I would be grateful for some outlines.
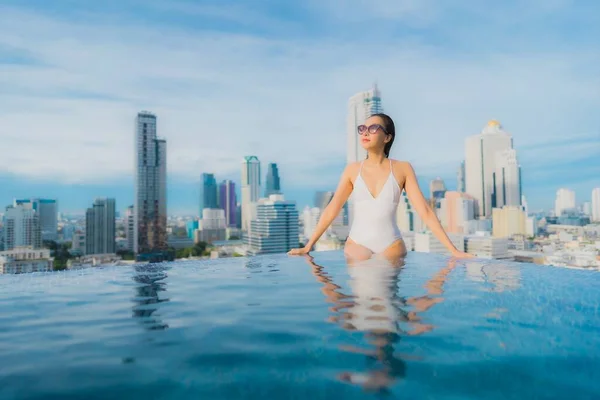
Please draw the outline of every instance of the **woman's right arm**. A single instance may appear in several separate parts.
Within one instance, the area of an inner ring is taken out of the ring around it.
[[[334,195],[332,199],[323,211],[313,234],[303,249],[293,249],[287,254],[305,254],[309,252],[337,216],[348,199],[353,189],[352,178],[352,174],[354,169],[352,165],[348,165],[343,172]]]

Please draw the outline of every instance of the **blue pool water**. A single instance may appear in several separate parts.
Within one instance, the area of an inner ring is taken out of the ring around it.
[[[600,399],[600,273],[494,261],[460,261],[454,264],[445,257],[411,252],[403,268],[392,268],[375,261],[363,266],[346,266],[341,252],[314,253],[314,260],[284,255],[102,268],[40,274],[0,276],[0,399],[239,399],[342,399],[367,398],[440,399]]]

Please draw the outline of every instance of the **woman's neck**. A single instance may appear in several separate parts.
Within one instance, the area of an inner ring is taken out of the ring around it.
[[[365,161],[367,164],[378,165],[382,164],[386,159],[387,158],[385,154],[383,152],[379,153],[374,153],[368,152],[367,157]]]

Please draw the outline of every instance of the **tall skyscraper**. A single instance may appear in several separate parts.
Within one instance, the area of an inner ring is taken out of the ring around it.
[[[563,211],[576,208],[575,192],[565,188],[561,188],[556,192],[555,207],[555,216],[560,217]]]
[[[307,205],[303,211],[303,226],[304,230],[303,234],[307,240],[311,237],[318,223],[321,212],[321,209],[315,207],[311,208]]]
[[[330,191],[317,191],[314,196],[314,207],[316,207],[322,210],[324,210],[331,200],[333,198],[334,192]]]
[[[396,221],[399,228],[402,232],[420,232],[426,229],[426,226],[421,218],[418,214],[412,207],[409,201],[405,191],[404,190],[401,194],[400,200],[396,212]]]
[[[463,160],[460,165],[458,169],[457,176],[457,191],[462,193],[465,192],[466,188],[465,179],[465,161]]]
[[[366,152],[362,147],[360,143],[360,138],[357,132],[357,127],[373,114],[384,112],[383,111],[381,95],[377,85],[373,85],[372,89],[362,92],[357,93],[349,99],[348,109],[347,130],[347,163],[350,163],[366,159]]]
[[[596,188],[595,187],[592,191],[591,208],[591,220],[595,222],[600,222],[600,187]]]
[[[235,183],[230,180],[223,180],[219,186],[219,203],[218,208],[223,209],[225,214],[226,223],[227,227],[233,227],[237,226],[236,211],[237,203],[237,199],[235,189]]]
[[[256,218],[251,221],[251,226],[247,241],[251,254],[274,253],[284,253],[291,249],[299,246],[299,234],[298,213],[295,203],[291,201],[285,201],[282,195],[272,195],[267,199],[260,199],[256,207]]]
[[[30,246],[35,249],[41,248],[41,234],[39,218],[38,212],[28,205],[19,204],[7,207],[3,219],[4,250],[13,250],[15,247]]]
[[[504,206],[520,206],[522,197],[521,168],[517,160],[516,150],[511,149],[507,150],[496,152],[495,171],[493,177],[495,188],[495,207],[500,208]]]
[[[241,186],[241,195],[242,231],[248,231],[250,227],[250,222],[253,217],[251,204],[259,200],[261,189],[261,175],[260,162],[256,156],[246,156],[242,161]]]
[[[441,201],[440,212],[440,221],[447,232],[454,233],[464,233],[464,226],[465,222],[474,218],[474,201],[467,194],[455,191],[446,191],[444,197]]]
[[[157,120],[154,114],[144,111],[137,114],[136,127],[136,153],[135,157],[136,173],[135,198],[134,213],[135,217],[134,244],[134,253],[139,254],[148,254],[168,250],[166,224],[167,220],[166,169],[166,140],[157,138]]]
[[[313,202],[315,207],[319,208],[322,212],[326,208],[332,199],[333,199],[334,193],[333,191],[316,191]],[[347,201],[343,206],[341,211],[339,215],[333,220],[332,226],[335,225],[339,227],[342,226],[348,227],[349,223],[349,204]],[[344,237],[339,237],[346,235],[339,235],[337,236],[344,240]],[[340,232],[338,229],[338,233]]]
[[[210,209],[214,209],[218,208],[218,189],[216,181],[214,174],[210,173],[203,173],[202,176],[201,197],[200,202],[200,217],[202,214],[202,210],[206,208]]]
[[[510,237],[514,235],[527,235],[526,225],[527,217],[521,206],[505,206],[501,208],[495,208],[493,211],[493,237]]]
[[[430,182],[430,195],[432,199],[440,198],[444,198],[443,197],[446,191],[446,189],[444,181],[439,177],[437,177]]]
[[[467,138],[465,144],[465,176],[466,192],[474,198],[476,203],[476,216],[489,219],[492,215],[492,209],[495,205],[496,198],[495,193],[494,174],[496,171],[496,153],[513,148],[513,143],[512,136],[504,130],[498,121],[492,120],[487,125],[480,134],[472,136]]]
[[[100,198],[95,200],[92,208],[88,208],[86,212],[86,254],[106,254],[115,253],[115,199],[109,198]]]
[[[241,230],[242,226],[242,213],[241,204],[239,201],[236,205],[236,223],[235,227]]]
[[[588,201],[582,203],[581,208],[582,213],[587,216],[592,216],[592,203]]]
[[[134,252],[135,220],[134,206],[130,205],[127,209],[125,214],[125,218],[124,220],[126,233],[127,245],[127,250]]]
[[[439,192],[445,192],[446,190],[445,184],[442,178],[438,177],[437,177],[430,182],[430,193],[431,197],[435,197]]]
[[[528,203],[526,199],[525,195],[522,194],[521,197],[521,205],[526,215],[529,215],[529,212]]]
[[[367,154],[360,144],[360,137],[357,131],[357,127],[374,114],[383,112],[381,93],[375,83],[370,90],[358,93],[351,97],[348,104],[347,129],[347,164],[359,161],[364,160]],[[345,207],[347,223],[351,225],[353,214],[353,199],[351,195]]]
[[[199,222],[198,229],[195,233],[195,242],[204,242],[211,243],[215,241],[225,240],[226,236],[226,219],[224,209],[204,209],[202,213],[202,217]]]
[[[36,211],[38,215],[42,241],[48,240],[55,241],[58,239],[58,207],[57,200],[51,199],[32,198],[30,199],[17,199],[14,201],[14,205],[22,205],[30,208]]]
[[[265,187],[265,191],[264,195],[267,199],[271,194],[281,194],[280,185],[280,179],[277,164],[275,163],[269,163],[267,169],[266,181]]]

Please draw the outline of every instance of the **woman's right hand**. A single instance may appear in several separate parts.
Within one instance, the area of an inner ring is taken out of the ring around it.
[[[306,246],[302,248],[291,249],[287,254],[290,255],[304,255],[309,254],[310,250],[310,248]]]

